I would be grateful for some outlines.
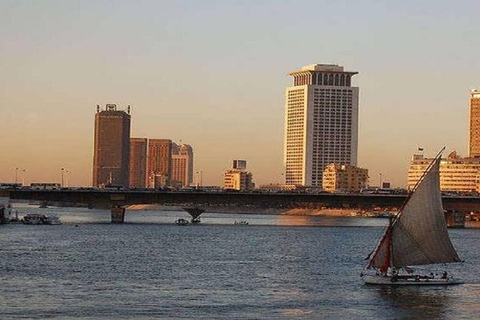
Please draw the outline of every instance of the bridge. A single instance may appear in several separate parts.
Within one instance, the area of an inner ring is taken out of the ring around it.
[[[166,191],[112,190],[100,189],[82,190],[78,189],[52,190],[12,189],[8,190],[0,190],[0,197],[7,197],[13,200],[31,200],[45,202],[50,202],[77,204],[82,204],[90,206],[107,207],[111,209],[111,223],[124,223],[125,206],[139,204],[150,204],[175,205],[190,208],[227,207],[248,208],[252,211],[256,208],[292,209],[296,208],[311,209],[325,209],[323,208],[368,210],[375,207],[386,208],[399,208],[404,202],[407,196],[403,195],[377,194],[337,194],[323,193],[315,194],[291,192],[287,193],[241,192],[207,192],[196,190],[186,192],[176,191]],[[445,209],[449,211],[466,212],[480,212],[480,197],[468,196],[444,196],[442,200]]]

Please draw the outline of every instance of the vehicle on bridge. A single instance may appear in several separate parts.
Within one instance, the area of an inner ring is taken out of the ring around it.
[[[59,183],[31,183],[30,185],[30,189],[37,190],[60,190],[61,188],[61,184]]]
[[[19,189],[23,186],[22,185],[21,183],[0,183],[0,189],[4,190],[15,189]]]

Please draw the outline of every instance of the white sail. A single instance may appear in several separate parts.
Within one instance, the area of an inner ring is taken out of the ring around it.
[[[448,235],[443,209],[439,181],[439,166],[441,158],[439,157],[434,160],[429,170],[424,176],[411,195],[392,224],[387,230],[375,251],[368,265],[369,268],[375,268],[385,274],[389,267],[405,267],[411,265],[424,265],[438,263],[457,262],[461,261],[452,244]]]
[[[448,235],[440,191],[439,172],[440,156],[434,162],[401,211],[398,217],[394,222],[392,229],[392,260],[391,258],[392,267],[399,267],[411,265],[423,265],[436,263],[459,262],[461,261],[452,244]]]

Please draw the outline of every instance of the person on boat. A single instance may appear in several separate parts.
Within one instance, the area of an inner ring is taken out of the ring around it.
[[[447,279],[447,275],[448,275],[446,271],[445,271],[442,276],[441,279]]]
[[[392,268],[391,271],[391,279],[390,277],[391,282],[395,282],[398,281],[399,275],[399,270],[396,268]]]

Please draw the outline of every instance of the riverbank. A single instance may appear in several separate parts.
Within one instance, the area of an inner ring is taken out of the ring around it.
[[[286,209],[264,208],[238,207],[220,206],[201,206],[204,208],[206,213],[220,213],[243,214],[255,214],[278,215],[309,216],[341,217],[364,217],[377,216],[382,213],[374,212],[370,213],[352,209],[310,209],[304,208]],[[183,207],[179,206],[172,206],[149,204],[143,204],[141,205],[134,205],[127,207],[127,210],[144,210],[167,211],[184,211]]]

